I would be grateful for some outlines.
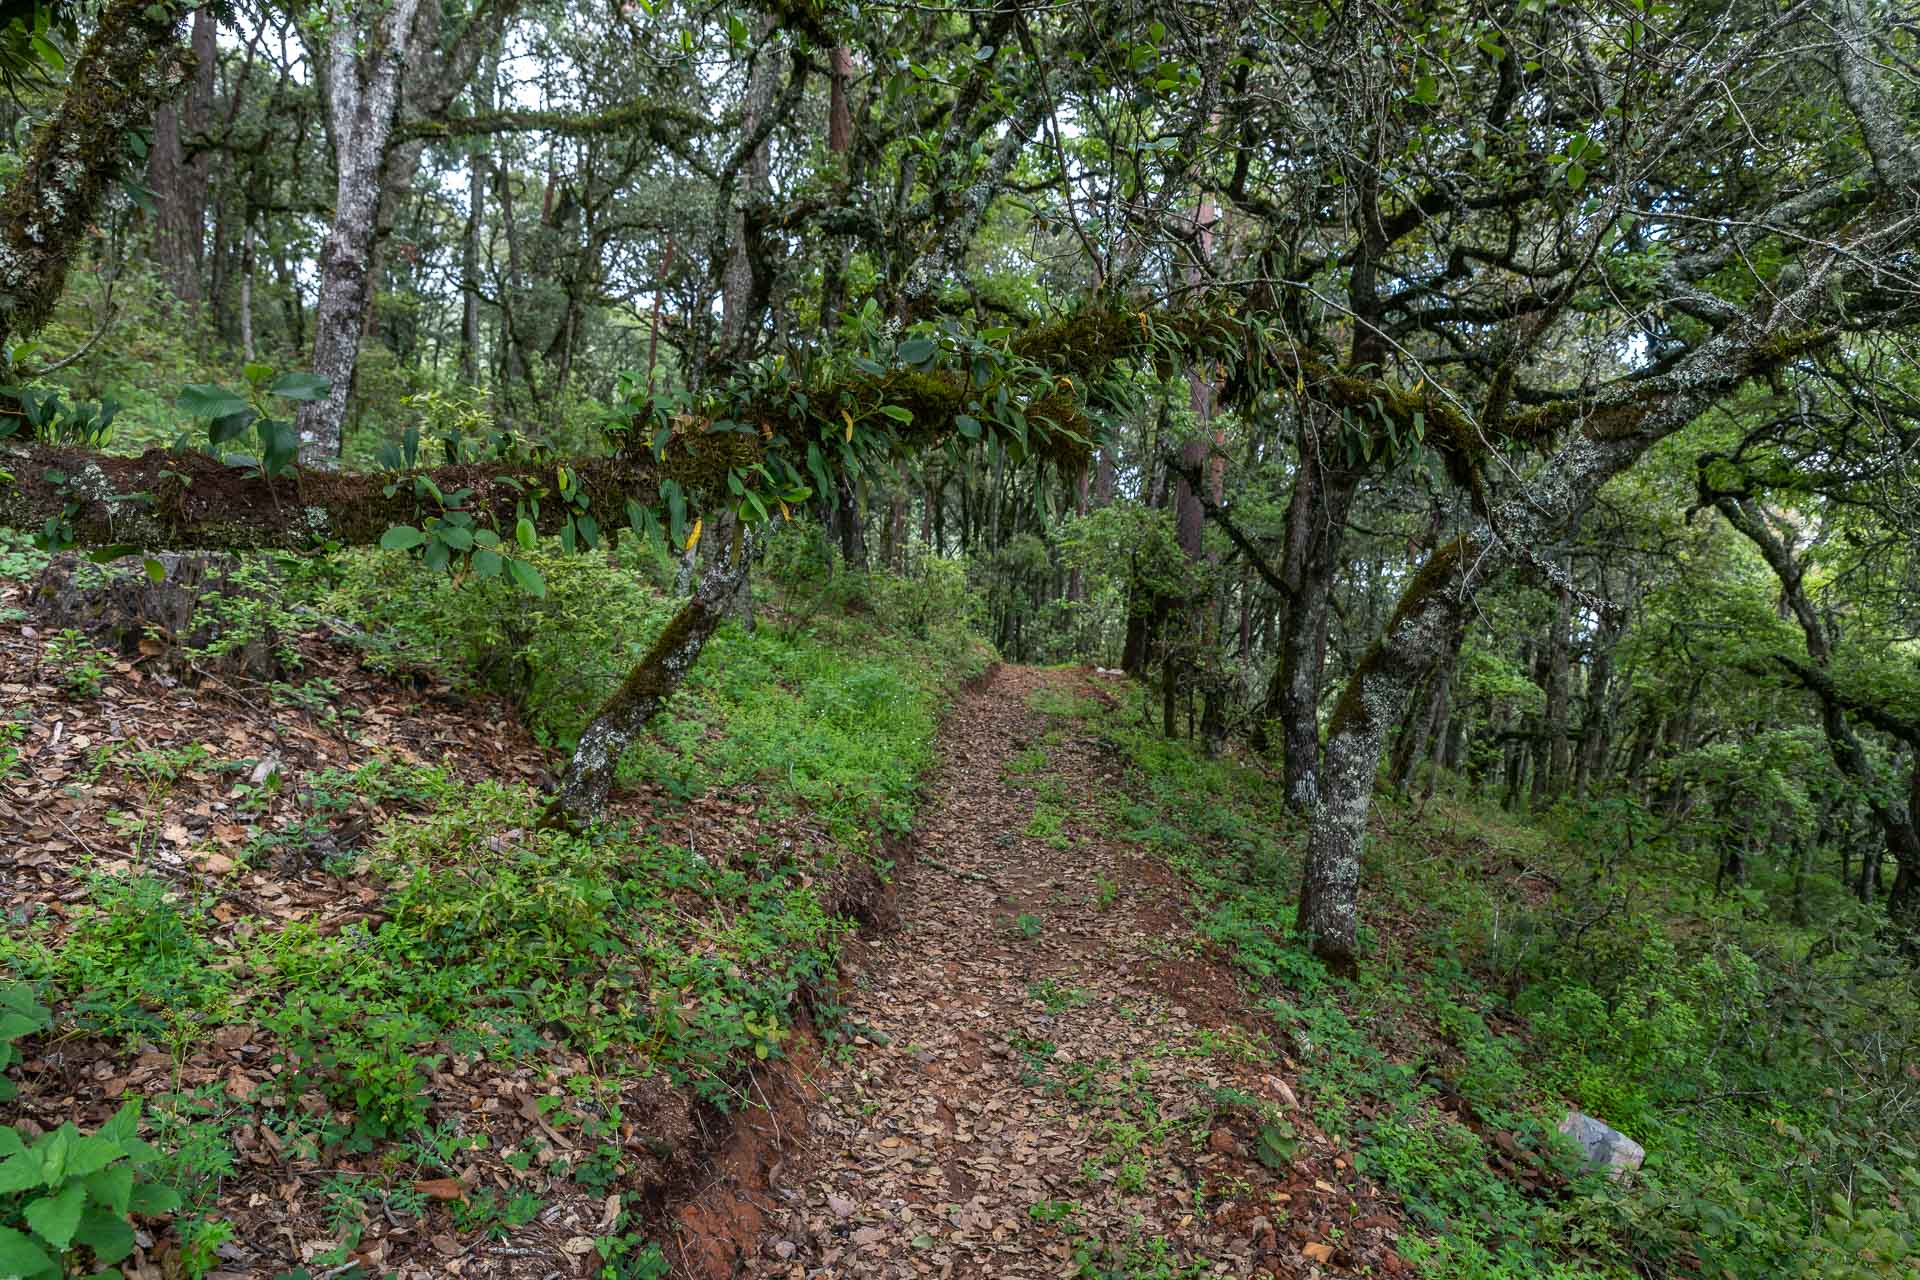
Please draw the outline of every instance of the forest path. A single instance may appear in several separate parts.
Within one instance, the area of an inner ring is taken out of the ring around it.
[[[849,950],[845,999],[849,1024],[866,1030],[849,1057],[812,1065],[807,1137],[786,1146],[766,1182],[764,1233],[752,1257],[736,1257],[733,1274],[768,1277],[1311,1276],[1337,1255],[1288,1218],[1319,1199],[1350,1229],[1374,1195],[1328,1183],[1354,1179],[1334,1147],[1305,1126],[1303,1148],[1325,1147],[1311,1173],[1278,1161],[1279,1176],[1248,1155],[1265,1125],[1296,1104],[1273,1056],[1238,1025],[1241,982],[1195,949],[1182,915],[1187,894],[1164,869],[1109,836],[1109,810],[1126,782],[1124,761],[1076,718],[1048,715],[1035,701],[1113,697],[1083,673],[1006,666],[963,695],[949,714],[917,837],[919,856],[903,865],[897,883],[898,923]]]

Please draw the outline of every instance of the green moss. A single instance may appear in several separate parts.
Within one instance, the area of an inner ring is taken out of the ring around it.
[[[1328,724],[1329,738],[1364,721],[1371,714],[1366,704],[1366,687],[1371,677],[1381,674],[1410,674],[1393,672],[1391,645],[1402,625],[1428,605],[1435,593],[1449,589],[1452,576],[1471,552],[1477,554],[1479,545],[1460,537],[1436,548],[1405,589],[1387,625],[1359,662],[1345,684]]]

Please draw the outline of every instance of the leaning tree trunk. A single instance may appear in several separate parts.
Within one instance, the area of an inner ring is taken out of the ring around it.
[[[297,420],[301,462],[308,466],[332,467],[340,456],[348,400],[372,291],[372,260],[391,134],[398,106],[400,73],[409,56],[418,0],[397,0],[364,52],[355,48],[363,32],[336,7],[330,45],[329,90],[337,173],[336,200],[332,226],[321,256],[319,291],[315,309],[312,372],[329,381],[327,396],[301,405]]]
[[[189,80],[193,58],[179,43],[179,26],[186,9],[147,0],[113,0],[100,14],[96,29],[73,64],[69,85],[56,110],[34,134],[15,176],[0,199],[0,352],[11,342],[31,335],[48,320],[61,295],[67,274],[109,194],[117,188],[126,168],[128,139],[148,124],[157,109],[177,96]]]
[[[1448,640],[1489,575],[1557,540],[1607,481],[1631,467],[1655,444],[1683,428],[1721,398],[1827,340],[1812,324],[1828,305],[1826,273],[1839,256],[1833,254],[1767,313],[1754,315],[1704,340],[1660,375],[1613,387],[1581,405],[1582,416],[1570,435],[1539,469],[1496,503],[1486,503],[1470,531],[1436,549],[1407,586],[1383,633],[1359,662],[1342,691],[1329,725],[1323,760],[1321,801],[1312,818],[1296,927],[1319,957],[1336,968],[1350,968],[1357,959],[1361,860],[1382,745],[1414,688],[1448,651]]]
[[[753,546],[744,533],[707,567],[691,599],[671,620],[644,657],[586,727],[544,819],[547,825],[579,830],[604,808],[620,758],[686,677],[710,636],[734,610],[736,598],[746,585]]]

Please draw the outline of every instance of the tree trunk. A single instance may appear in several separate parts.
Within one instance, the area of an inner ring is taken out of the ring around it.
[[[1752,498],[1734,495],[1702,495],[1710,496],[1730,525],[1754,545],[1777,577],[1784,603],[1800,625],[1808,655],[1806,664],[1782,654],[1775,660],[1818,700],[1824,734],[1838,770],[1860,787],[1870,812],[1881,830],[1886,852],[1895,862],[1896,872],[1888,903],[1889,917],[1903,933],[1905,946],[1920,940],[1920,828],[1920,774],[1910,775],[1906,802],[1888,799],[1882,792],[1878,775],[1849,719],[1850,713],[1899,736],[1920,761],[1920,725],[1904,724],[1898,717],[1872,706],[1849,700],[1827,673],[1834,657],[1829,637],[1805,588],[1805,566],[1769,522],[1768,516]],[[1873,874],[1878,875],[1879,858],[1869,858]],[[1861,884],[1866,889],[1869,877],[1863,873]]]
[[[249,217],[242,234],[239,322],[243,356],[246,361],[253,362],[256,357],[253,317],[253,287],[255,271],[254,234],[251,217]]]
[[[1280,615],[1276,642],[1278,661],[1266,693],[1260,719],[1280,722],[1286,800],[1297,812],[1310,813],[1318,802],[1321,749],[1319,711],[1322,678],[1332,596],[1349,513],[1362,474],[1356,470],[1328,468],[1322,455],[1319,427],[1310,408],[1303,408],[1298,423],[1299,458],[1286,514],[1286,534],[1279,575],[1292,590]]]
[[[1331,717],[1324,755],[1323,798],[1311,821],[1297,927],[1320,957],[1334,967],[1349,967],[1357,960],[1360,863],[1382,742],[1413,687],[1442,655],[1479,587],[1516,557],[1557,541],[1607,481],[1632,466],[1652,446],[1683,428],[1725,395],[1792,360],[1812,322],[1829,304],[1823,270],[1763,311],[1707,338],[1658,374],[1610,389],[1589,399],[1570,438],[1500,500],[1483,495],[1476,502],[1483,511],[1467,533],[1435,550],[1408,584],[1383,632],[1353,670]]]
[[[471,387],[480,383],[480,274],[485,221],[486,196],[492,144],[489,138],[475,138],[469,143],[468,210],[462,249],[462,312],[460,342],[460,366],[463,381]],[[493,75],[492,70],[475,85],[475,111],[490,111],[492,106]]]
[[[211,123],[217,54],[215,17],[205,6],[194,12],[189,43],[196,63],[191,88],[183,102],[163,105],[154,114],[147,178],[155,203],[153,257],[180,299],[193,304],[202,298],[201,274],[204,249],[203,238],[212,153],[204,151],[188,160],[183,141],[203,135]]]
[[[173,99],[187,82],[192,56],[178,44],[179,15],[167,6],[143,0],[114,0],[101,12],[95,30],[73,62],[68,87],[51,116],[36,130],[0,203],[0,353],[12,342],[31,336],[47,321],[59,299],[69,270],[108,196],[120,188],[129,136],[148,125],[159,106]]]
[[[1545,660],[1545,708],[1543,731],[1546,736],[1544,767],[1536,776],[1534,798],[1537,807],[1542,808],[1565,793],[1570,766],[1569,709],[1569,636],[1572,594],[1568,585],[1564,583],[1559,586],[1554,617]]]
[[[722,344],[726,359],[739,358],[749,347],[748,330],[759,318],[751,313],[756,291],[753,258],[749,241],[748,207],[764,196],[770,180],[768,145],[764,141],[748,155],[742,168],[740,198],[730,217],[729,254],[722,278]],[[743,106],[741,133],[752,136],[772,106],[777,77],[774,61],[775,47],[768,38],[773,26],[772,18],[763,18]]]
[[[830,57],[830,93],[828,131],[829,150],[836,155],[846,155],[851,145],[852,125],[848,91],[852,70],[851,50],[845,46],[838,46],[832,49]]]
[[[707,640],[736,607],[736,598],[746,585],[753,546],[742,530],[737,540],[707,566],[692,597],[670,621],[644,657],[586,727],[546,813],[544,824],[577,829],[589,823],[603,808],[622,756],[691,670]]]
[[[396,0],[376,31],[364,34],[337,7],[333,14],[328,81],[337,177],[334,217],[320,260],[311,371],[329,381],[327,396],[302,404],[296,419],[302,465],[324,468],[336,466],[342,447],[347,407],[373,287],[372,260],[389,155],[388,143],[399,105],[399,76],[410,55],[418,0]]]

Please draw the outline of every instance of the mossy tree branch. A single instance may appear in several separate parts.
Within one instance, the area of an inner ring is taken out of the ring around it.
[[[74,63],[69,85],[53,113],[35,132],[17,173],[0,200],[0,353],[12,339],[31,335],[45,323],[62,293],[69,267],[84,243],[106,197],[128,167],[130,137],[151,120],[156,110],[181,93],[191,78],[193,54],[180,43],[181,23],[189,8],[163,0],[113,0],[101,12],[94,32]]]

